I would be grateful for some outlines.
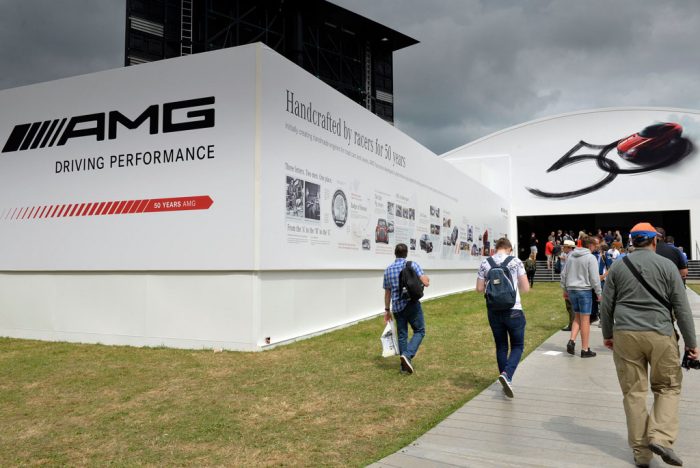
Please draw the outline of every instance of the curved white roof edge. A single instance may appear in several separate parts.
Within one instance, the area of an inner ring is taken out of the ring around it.
[[[570,112],[545,117],[533,120],[503,129],[472,141],[438,156],[444,158],[460,150],[508,132],[528,126],[538,124],[546,121],[551,120],[585,114],[613,112],[642,111],[656,111],[679,112],[696,114],[700,114],[700,110],[678,108],[656,107],[611,107],[607,108],[601,108]]]

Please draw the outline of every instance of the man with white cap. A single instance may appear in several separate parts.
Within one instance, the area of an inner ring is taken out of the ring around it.
[[[679,407],[682,378],[679,349],[674,324],[676,319],[690,357],[697,360],[699,353],[692,314],[678,268],[669,260],[655,253],[657,238],[657,231],[650,223],[639,223],[633,227],[630,234],[635,250],[621,261],[613,263],[607,277],[601,307],[601,321],[605,346],[613,351],[613,356],[622,393],[628,431],[628,442],[633,451],[637,467],[648,467],[654,452],[670,465],[681,466],[683,461],[671,449],[678,434],[679,420]],[[649,384],[654,395],[654,402],[650,411],[646,410]]]

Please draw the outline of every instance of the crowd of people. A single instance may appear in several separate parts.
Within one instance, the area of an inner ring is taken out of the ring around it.
[[[684,341],[688,359],[700,359],[692,313],[684,287],[684,280],[687,274],[687,258],[662,228],[639,222],[629,231],[626,244],[619,230],[594,234],[581,231],[574,237],[572,232],[552,231],[545,246],[547,267],[560,271],[564,299],[570,322],[562,329],[570,333],[566,352],[574,356],[579,335],[581,342],[580,358],[591,358],[597,356],[590,346],[590,325],[599,314],[604,346],[612,351],[626,414],[629,444],[637,467],[648,468],[655,453],[670,465],[680,466],[684,464],[672,448],[679,430],[679,409],[682,375],[680,371],[677,324]],[[536,263],[539,242],[534,232],[530,239],[530,256],[524,263],[513,254],[513,246],[506,237],[496,240],[494,255],[483,260],[477,274],[476,291],[484,293],[489,323],[495,342],[498,379],[507,398],[513,398],[515,394],[512,381],[524,350],[526,320],[519,294],[529,292],[534,274],[531,270]],[[399,243],[395,249],[396,261],[385,270],[384,281],[385,322],[395,320],[398,331],[398,348],[402,372],[414,374],[414,359],[425,334],[425,322],[419,300],[409,300],[405,293],[404,270],[409,271],[426,288],[431,282],[417,263],[406,262],[408,247]],[[647,394],[650,387],[655,396],[651,409],[647,409]],[[414,332],[411,340],[407,340],[409,325]]]
[[[597,238],[597,244],[593,253],[599,263],[600,275],[604,274],[614,261],[622,258],[635,249],[629,232],[623,237],[620,229],[604,231],[598,228],[595,235],[590,231],[581,230],[576,234],[572,230],[567,231],[559,229],[550,233],[544,245],[544,256],[547,262],[547,269],[559,274],[571,250],[577,247],[582,247],[586,238]],[[670,252],[673,260],[686,266],[678,269],[685,270],[683,277],[684,281],[687,274],[687,268],[688,258],[682,246],[676,246],[674,237],[666,234],[663,228],[659,228],[663,233],[664,240],[660,244],[660,249]],[[530,254],[525,263],[526,273],[532,288],[537,267],[536,261],[539,253],[540,241],[534,232],[530,234],[529,242]]]

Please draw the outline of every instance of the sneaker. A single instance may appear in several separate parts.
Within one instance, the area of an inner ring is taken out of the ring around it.
[[[589,348],[588,350],[581,350],[581,358],[585,358],[594,357],[598,354],[594,352]]]
[[[502,372],[498,379],[502,386],[504,394],[509,398],[513,398],[514,396],[512,385],[509,378],[508,378],[506,372]]]
[[[682,466],[683,462],[674,451],[670,448],[664,447],[655,443],[649,443],[648,447],[652,452],[661,457],[664,462],[670,465],[677,466]]]
[[[401,363],[402,371],[412,374],[414,371],[410,358],[404,355],[401,355],[400,358],[401,359]]]
[[[567,352],[572,355],[575,355],[575,343],[573,340],[569,340],[566,346]]]
[[[563,331],[569,331],[569,332],[571,331],[571,327],[569,326],[565,327],[564,327],[560,330]]]

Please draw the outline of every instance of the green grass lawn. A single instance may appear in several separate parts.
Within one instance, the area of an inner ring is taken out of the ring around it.
[[[381,317],[311,339],[259,353],[197,351],[56,343],[0,338],[0,466],[33,465],[256,465],[365,465],[381,458],[408,444],[495,381],[497,373],[493,343],[481,294],[470,292],[424,302],[427,334],[415,362],[415,375],[401,375],[398,357],[382,358],[379,337],[384,325]],[[526,355],[567,322],[558,283],[539,283],[523,300],[527,320]],[[381,291],[377,295],[381,311]]]

